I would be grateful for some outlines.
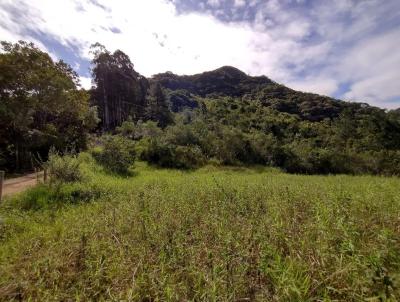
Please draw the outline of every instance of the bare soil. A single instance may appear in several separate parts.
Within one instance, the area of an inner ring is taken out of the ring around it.
[[[23,191],[30,187],[34,186],[38,183],[37,178],[38,180],[38,176],[37,173],[31,173],[23,176],[9,179],[6,179],[3,184],[3,196],[9,196]],[[43,180],[43,172],[39,172],[39,180]]]

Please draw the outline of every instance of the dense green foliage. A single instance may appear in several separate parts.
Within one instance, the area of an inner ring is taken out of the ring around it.
[[[354,176],[313,176],[284,174],[281,170],[306,174],[325,174],[336,173],[400,175],[400,109],[387,111],[364,104],[343,102],[328,97],[294,91],[265,77],[251,77],[230,66],[192,76],[178,76],[169,72],[146,79],[135,71],[129,57],[120,50],[111,53],[98,43],[93,46],[93,87],[89,93],[80,88],[75,72],[63,62],[55,62],[32,44],[20,42],[16,44],[3,43],[0,57],[0,167],[15,170],[32,167],[35,161],[42,164],[51,149],[46,164],[50,173],[50,181],[0,203],[0,301],[94,300],[157,301],[394,301],[400,300],[400,186],[398,177]],[[85,148],[89,131],[98,125],[97,106],[101,117],[101,137],[93,135],[91,142],[94,147],[89,153],[73,153]]]
[[[92,62],[93,66],[92,71],[95,86],[92,92],[92,101],[99,109],[99,114],[102,120],[101,125],[104,130],[109,130],[114,128],[119,125],[130,116],[135,118],[144,117],[145,105],[145,98],[149,84],[147,80],[136,72],[132,63],[127,55],[119,50],[111,53],[100,44],[96,44],[92,46],[92,50],[94,57]]]
[[[78,155],[72,154],[65,154],[62,156],[56,151],[52,148],[49,153],[48,159],[46,163],[44,164],[48,170],[50,174],[51,180],[53,182],[62,182],[60,183],[79,181],[82,177],[79,167],[80,167],[80,161],[77,156]]]
[[[189,301],[398,301],[400,297],[400,235],[399,231],[400,193],[399,179],[369,176],[305,176],[285,174],[271,169],[220,168],[206,167],[193,172],[185,172],[174,170],[156,170],[141,163],[136,164],[136,176],[125,178],[109,174],[86,154],[81,154],[83,179],[79,182],[65,184],[60,187],[39,186],[0,205],[0,301],[21,300],[44,301],[50,300]]]
[[[129,172],[129,168],[134,164],[136,153],[134,143],[130,140],[126,139],[122,136],[102,136],[102,146],[99,150],[95,149],[92,153],[97,161],[104,167],[109,171],[120,174],[126,174]]]
[[[31,44],[24,42],[13,44],[1,42],[2,50],[0,54],[0,169],[15,170],[32,168],[36,161],[45,159],[51,146],[55,146],[58,150],[71,149],[79,150],[85,148],[88,131],[97,124],[97,116],[95,108],[89,108],[89,96],[86,91],[80,89],[77,75],[64,61],[54,62],[51,57]]]
[[[158,121],[162,127],[171,122],[171,117],[167,105],[164,94],[158,83],[148,80],[134,70],[134,66],[129,57],[122,50],[117,50],[113,53],[109,52],[105,47],[98,43],[92,45],[92,52],[94,56],[92,63],[92,71],[94,86],[91,92],[93,104],[97,106],[102,120],[101,125],[103,131],[113,130],[130,117],[137,121],[140,119],[153,120]]]
[[[176,114],[174,124],[162,129],[153,124],[129,121],[124,122],[119,131],[128,138],[137,141],[136,146],[141,159],[162,167],[195,168],[210,162],[227,165],[263,165],[280,167],[289,172],[313,174],[342,173],[360,174],[364,173],[377,174],[398,175],[400,171],[400,124],[398,118],[379,110],[374,114],[354,114],[348,110],[343,111],[338,118],[316,122],[301,119],[293,114],[284,113],[263,105],[258,101],[245,101],[227,97],[215,99],[198,99],[201,109],[191,110]],[[142,131],[149,126],[153,131]]]
[[[258,77],[249,76],[237,69],[226,66],[210,72],[189,76],[178,76],[170,72],[159,74],[147,79],[136,72],[130,58],[120,50],[111,53],[103,46],[97,43],[92,47],[93,59],[92,64],[93,86],[90,92],[91,103],[97,107],[89,108],[87,92],[77,89],[77,76],[69,66],[62,62],[54,63],[49,56],[31,45],[21,42],[15,45],[3,43],[4,52],[0,56],[0,87],[2,101],[0,105],[0,165],[12,170],[32,166],[33,162],[45,158],[50,147],[55,146],[57,150],[84,149],[87,139],[87,132],[97,124],[95,108],[99,109],[101,132],[118,132],[135,143],[138,155],[141,159],[162,167],[197,168],[209,162],[226,165],[247,165],[256,164],[280,167],[289,172],[314,174],[343,173],[361,174],[365,173],[395,175],[400,174],[400,115],[398,110],[387,111],[361,103],[349,103],[314,94],[298,92],[276,83],[264,76]],[[105,148],[101,157],[104,164],[112,171],[127,171],[128,158],[117,160],[117,156],[125,156],[113,149],[118,143]]]
[[[264,76],[258,77],[250,77],[236,68],[225,66],[216,70],[190,76],[179,76],[169,72],[158,74],[153,76],[153,79],[159,82],[164,87],[176,91],[174,90],[188,91],[196,95],[204,97],[210,95],[241,96],[252,91],[257,88],[261,88],[274,83],[274,82]]]
[[[400,116],[398,110],[386,111],[366,104],[344,102],[323,96],[295,91],[274,82],[265,77],[250,77],[232,67],[223,67],[214,71],[191,76],[180,76],[169,73],[155,75],[154,80],[158,81],[166,90],[172,112],[184,112],[176,116],[175,125],[164,130],[164,134],[160,135],[160,142],[172,149],[169,154],[178,147],[193,146],[201,151],[200,161],[204,162],[203,158],[225,164],[258,164],[283,167],[286,171],[300,173],[350,173],[357,174],[364,173],[398,175],[400,171]],[[159,156],[163,156],[165,148],[159,148]]]

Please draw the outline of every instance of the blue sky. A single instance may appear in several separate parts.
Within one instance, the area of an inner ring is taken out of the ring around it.
[[[364,102],[384,108],[400,108],[400,0],[394,0],[178,0],[112,0],[0,0],[0,39],[9,41],[26,40],[32,41],[56,59],[65,59],[80,75],[83,86],[90,87],[90,44],[100,42],[111,50],[121,49],[131,57],[137,71],[147,76],[160,72],[169,71],[180,74],[191,74],[214,69],[224,65],[232,65],[251,75],[265,75],[276,81],[295,89],[323,94],[346,100]]]

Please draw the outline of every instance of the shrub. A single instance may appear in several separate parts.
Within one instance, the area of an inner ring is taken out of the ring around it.
[[[223,127],[221,131],[220,136],[214,142],[214,146],[212,151],[212,155],[218,159],[224,164],[229,165],[236,165],[246,161],[247,153],[247,143],[244,137],[243,132],[235,128]]]
[[[67,153],[62,156],[56,151],[52,148],[49,153],[49,157],[46,165],[49,170],[51,178],[51,181],[72,182],[81,180],[82,176],[81,172],[79,168],[80,166],[80,162],[76,155],[71,153]]]
[[[361,155],[362,160],[362,164],[363,169],[363,173],[379,174],[386,175],[400,175],[400,151],[392,150],[382,150],[378,151],[366,152]]]
[[[140,158],[152,164],[162,167],[185,169],[190,169],[202,166],[205,162],[204,155],[199,147],[194,145],[190,146],[185,146],[175,145],[159,139],[157,140],[142,139],[138,145],[138,149],[140,154]]]
[[[93,155],[98,162],[104,167],[108,170],[115,173],[122,174],[128,173],[129,169],[134,163],[136,154],[135,149],[134,142],[119,135],[113,136],[106,136],[102,138],[103,143],[103,147],[100,151],[96,151],[92,152]]]
[[[164,143],[159,139],[151,139],[147,137],[140,140],[137,146],[138,153],[140,159],[156,165],[163,166],[163,162],[167,163],[171,161],[171,149],[168,145]]]
[[[363,163],[359,157],[336,150],[325,148],[319,148],[306,143],[307,142],[300,142],[296,144],[287,145],[284,151],[285,158],[282,166],[287,172],[292,173],[317,174],[333,174],[350,173],[357,174],[366,173],[360,169],[363,165]]]
[[[137,137],[138,128],[136,124],[133,121],[131,116],[129,116],[127,120],[122,123],[121,126],[116,128],[116,132],[124,137],[131,139],[135,139],[136,135]]]
[[[249,143],[248,157],[248,161],[255,164],[274,165],[279,165],[280,163],[279,156],[282,156],[282,151],[277,149],[277,143],[275,139],[272,134],[265,134],[261,132],[254,131],[249,135],[247,136],[247,140]]]
[[[176,146],[176,147],[173,153],[173,162],[175,167],[177,168],[188,169],[195,168],[201,166],[205,163],[205,160],[201,150],[198,146]]]
[[[164,132],[165,134],[165,140],[172,144],[183,146],[199,144],[199,138],[197,134],[195,133],[190,125],[179,123],[179,124],[167,127]]]

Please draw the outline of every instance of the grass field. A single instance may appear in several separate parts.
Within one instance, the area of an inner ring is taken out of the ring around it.
[[[137,162],[133,175],[126,177],[109,175],[96,165],[88,154],[82,154],[84,178],[82,182],[49,187],[39,186],[15,198],[6,200],[0,207],[0,300],[71,301],[103,300],[126,301],[395,301],[400,300],[400,179],[368,176],[309,176],[291,175],[270,169],[224,168],[208,167],[192,172],[155,169]]]

